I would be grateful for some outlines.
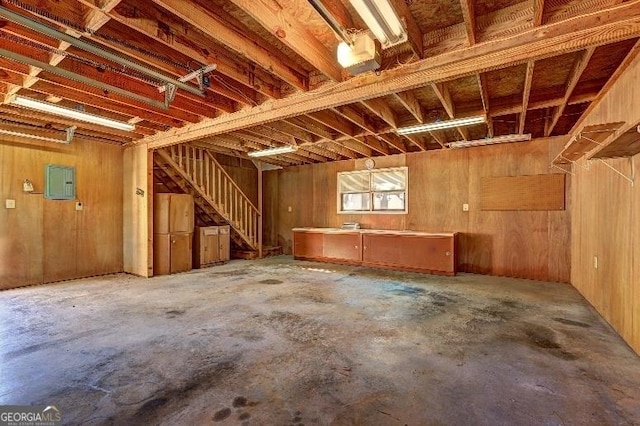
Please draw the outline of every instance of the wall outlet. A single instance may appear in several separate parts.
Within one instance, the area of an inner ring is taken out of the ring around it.
[[[290,206],[288,206],[287,210],[290,214],[292,211],[292,207]]]
[[[593,260],[594,269],[598,269],[598,258],[599,257],[595,256],[594,255]]]
[[[83,210],[83,206],[82,202],[76,202],[75,207],[76,211],[81,211]]]
[[[469,204],[465,203],[462,205],[462,209],[464,212],[468,212],[469,210]]]
[[[15,209],[16,207],[15,200],[11,199],[6,199],[5,201],[5,205],[6,209]]]

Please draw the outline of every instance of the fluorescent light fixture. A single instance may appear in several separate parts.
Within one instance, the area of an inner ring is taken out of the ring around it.
[[[407,41],[407,32],[398,16],[388,0],[350,0],[351,4],[384,48],[387,48]]]
[[[113,128],[126,131],[133,131],[136,127],[132,124],[106,118],[96,115],[68,108],[63,107],[50,103],[21,96],[17,96],[9,103],[16,105],[52,114],[74,119],[81,121]]]
[[[531,134],[509,134],[511,135],[506,135],[490,138],[481,139],[469,141],[464,141],[452,142],[445,145],[449,148],[460,148],[481,146],[497,144],[503,143],[520,142],[527,141],[531,140]]]
[[[27,138],[37,140],[65,144],[69,145],[72,140],[76,128],[77,127],[73,126],[66,129],[66,139],[64,140],[32,134],[13,131],[5,129],[0,129],[0,134]]]
[[[472,117],[468,117],[443,121],[439,121],[396,129],[396,133],[402,135],[420,133],[437,130],[480,124],[486,122],[486,116],[474,116]]]
[[[284,146],[278,147],[257,151],[249,152],[247,156],[254,157],[260,157],[276,155],[280,154],[291,153],[297,151],[297,146],[286,145]]]

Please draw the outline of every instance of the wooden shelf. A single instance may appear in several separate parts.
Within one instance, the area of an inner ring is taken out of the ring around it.
[[[585,126],[578,135],[567,143],[561,153],[553,160],[553,164],[569,164],[575,162],[587,153],[599,146],[622,126],[625,122],[615,122],[613,123],[608,123],[595,125]]]
[[[634,126],[612,141],[594,153],[589,159],[631,157],[639,153],[640,153],[640,126]]]

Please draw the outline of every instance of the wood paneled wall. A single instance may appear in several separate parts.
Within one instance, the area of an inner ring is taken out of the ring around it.
[[[123,271],[122,213],[123,209],[122,194],[123,180],[122,148],[113,145],[75,141],[69,146],[42,142],[30,143],[21,142],[5,136],[0,142],[0,289]],[[83,211],[75,211],[75,201],[61,201],[45,200],[42,194],[44,187],[44,166],[50,163],[76,167],[76,190],[77,200],[83,203]],[[32,180],[36,194],[23,193],[22,186],[24,179]],[[5,199],[13,199],[16,203],[16,209],[5,209]]]
[[[409,180],[408,195],[409,213],[405,215],[343,215],[337,213],[337,172],[363,169],[362,160],[354,160],[288,168],[276,171],[265,172],[264,188],[265,216],[265,245],[281,245],[286,253],[291,253],[291,228],[308,226],[319,227],[337,227],[347,221],[358,221],[365,228],[394,229],[407,229],[431,232],[461,232],[460,247],[460,267],[462,271],[565,282],[570,280],[570,211],[480,211],[481,179],[490,176],[514,176],[552,173],[549,168],[550,161],[566,142],[566,138],[549,138],[527,142],[454,150],[443,150],[381,158],[376,167],[408,166]],[[470,204],[470,212],[463,212],[462,203]],[[567,189],[571,182],[567,178]]]
[[[574,165],[572,221],[572,269],[571,282],[636,351],[640,354],[640,183],[638,168],[640,154],[630,159],[614,159],[605,161],[627,175],[631,175],[631,161],[635,161],[635,187],[598,161],[579,160],[579,165]],[[623,121],[628,125],[640,124],[640,56],[638,56],[584,120],[584,125]],[[598,266],[596,270],[594,257],[598,257]]]

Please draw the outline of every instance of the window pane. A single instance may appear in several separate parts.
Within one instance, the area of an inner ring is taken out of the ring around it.
[[[378,192],[373,194],[373,211],[405,211],[405,192],[386,192],[382,193]]]
[[[369,193],[352,193],[350,194],[342,194],[342,202],[341,211],[370,211],[370,197]]]
[[[339,184],[341,193],[346,192],[362,192],[369,191],[370,183],[369,172],[365,172],[361,173],[357,173],[339,174]]]
[[[372,173],[372,191],[397,191],[404,190],[406,186],[406,170],[402,169],[397,170],[379,171]]]

